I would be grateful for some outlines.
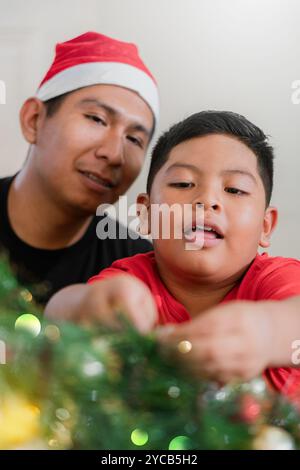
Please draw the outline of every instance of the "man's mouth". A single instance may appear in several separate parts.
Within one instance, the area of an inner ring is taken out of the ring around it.
[[[99,174],[94,172],[84,171],[79,170],[80,173],[96,185],[98,185],[100,189],[104,187],[108,189],[111,189],[116,186],[115,185],[112,181],[106,178],[104,178],[100,175]]]

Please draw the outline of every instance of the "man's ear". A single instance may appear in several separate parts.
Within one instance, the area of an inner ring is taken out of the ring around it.
[[[137,207],[137,215],[139,218],[139,230],[138,230],[141,235],[148,235],[151,233],[150,222],[150,216],[151,218],[150,209],[150,199],[148,194],[146,193],[140,193],[137,197],[136,201]]]
[[[31,144],[35,144],[37,140],[38,129],[41,119],[45,114],[45,107],[42,101],[34,97],[30,97],[32,98],[27,99],[21,108],[19,116],[20,120],[20,123],[23,135],[27,142]]]
[[[266,248],[270,246],[270,239],[273,232],[277,224],[278,218],[278,212],[277,208],[270,206],[266,209],[263,224],[263,228],[260,239],[259,244],[260,247]]]

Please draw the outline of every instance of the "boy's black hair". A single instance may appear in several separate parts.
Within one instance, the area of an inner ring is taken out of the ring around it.
[[[170,152],[173,148],[181,143],[193,138],[215,134],[227,135],[236,138],[247,146],[257,156],[258,171],[262,180],[265,189],[266,199],[266,205],[269,205],[272,193],[273,185],[273,161],[274,157],[273,148],[269,145],[267,136],[263,132],[263,131],[249,121],[244,116],[228,111],[204,111],[194,114],[174,125],[160,137],[152,152],[150,167],[147,182],[147,191],[149,195],[156,174],[168,159]]]

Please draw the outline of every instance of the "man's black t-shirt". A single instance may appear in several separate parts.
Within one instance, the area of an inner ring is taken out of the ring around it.
[[[146,240],[140,239],[134,240],[129,237],[125,239],[110,239],[100,240],[96,234],[96,227],[101,218],[95,216],[82,238],[70,247],[54,250],[50,250],[34,248],[23,241],[16,235],[11,226],[8,215],[7,205],[9,188],[14,177],[0,178],[0,250],[6,252],[13,267],[19,281],[30,289],[36,301],[43,304],[58,290],[70,284],[86,282],[89,278],[108,266],[115,260],[151,250],[153,246]],[[116,233],[119,233],[120,224],[118,222]]]

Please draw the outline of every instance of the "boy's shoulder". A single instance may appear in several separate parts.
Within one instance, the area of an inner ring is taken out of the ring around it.
[[[146,268],[153,265],[155,262],[154,251],[152,250],[145,253],[140,253],[124,258],[119,259],[114,262],[111,266],[116,268],[123,269],[139,269],[144,267]]]
[[[261,254],[257,254],[253,262],[249,267],[247,272],[252,271],[252,274],[257,273],[255,274],[262,273],[270,273],[274,271],[281,270],[287,268],[291,268],[295,267],[295,269],[300,269],[300,261],[295,258],[283,257],[279,256],[273,257],[275,256],[269,256],[266,252]]]
[[[146,253],[141,253],[128,257],[119,259],[113,262],[110,267],[103,270],[97,275],[92,277],[88,282],[92,282],[122,273],[126,273],[135,276],[140,279],[149,284],[149,280],[156,277],[156,267],[154,253],[153,251],[150,251]]]
[[[247,300],[256,300],[271,299],[278,300],[290,297],[294,295],[300,295],[300,261],[296,259],[283,257],[279,256],[275,257],[270,256],[266,253],[261,254],[257,254],[255,258],[237,285],[228,295],[224,300],[242,299]]]

